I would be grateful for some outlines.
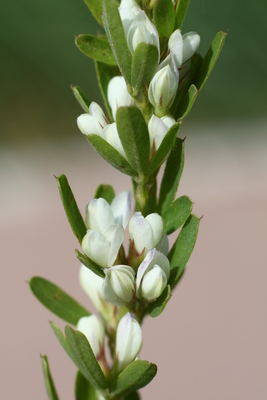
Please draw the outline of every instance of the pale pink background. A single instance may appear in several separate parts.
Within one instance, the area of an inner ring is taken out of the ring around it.
[[[265,400],[267,396],[267,356],[266,352],[267,320],[266,306],[267,296],[267,156],[266,122],[238,125],[228,124],[203,128],[184,124],[181,135],[186,137],[186,164],[178,195],[187,194],[195,201],[194,212],[199,216],[203,215],[196,247],[181,281],[163,315],[156,319],[147,318],[143,330],[144,342],[141,357],[158,364],[158,374],[152,383],[142,391],[144,400],[178,399],[187,400]],[[53,281],[89,307],[88,300],[79,287],[77,274],[79,266],[73,251],[77,244],[64,214],[53,175],[66,174],[72,187],[81,211],[92,197],[98,184],[111,182],[117,191],[131,187],[130,179],[120,174],[94,154],[82,136],[77,135],[76,142],[38,143],[29,147],[18,145],[0,150],[1,205],[0,209],[1,277],[1,399],[46,400],[39,354],[47,354],[60,398],[66,400],[72,399],[75,368],[60,346],[47,321],[53,320],[63,327],[63,323],[38,303],[29,290],[27,282],[33,275],[41,275]]]

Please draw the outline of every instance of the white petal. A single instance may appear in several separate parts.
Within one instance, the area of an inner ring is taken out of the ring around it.
[[[134,293],[135,287],[135,272],[131,267],[122,265],[116,265],[116,266],[109,268],[105,270],[106,276],[103,287],[104,295],[106,300],[116,305],[121,306],[127,304],[132,298]]]
[[[174,31],[170,37],[168,43],[168,47],[170,51],[174,58],[177,68],[179,68],[182,66],[183,62],[183,48],[184,44],[183,42],[183,38],[179,29],[178,29]]]
[[[155,149],[158,150],[158,149],[168,130],[168,129],[162,120],[154,115],[153,114],[149,121],[148,125],[148,129],[150,137],[150,146],[152,147],[154,142],[155,144]]]
[[[126,159],[126,155],[121,143],[121,141],[118,134],[116,123],[114,123],[109,125],[104,129],[103,136],[104,134],[104,139],[114,148]]]
[[[83,134],[85,135],[96,134],[102,137],[103,137],[103,129],[101,125],[99,123],[92,115],[88,114],[81,114],[77,119],[77,123],[78,127]]]
[[[104,279],[100,277],[94,273],[89,269],[83,265],[81,265],[79,273],[79,281],[82,288],[87,295],[90,299],[97,310],[97,311],[101,312],[102,308],[103,296],[102,286],[103,286]]]
[[[108,267],[108,263],[110,251],[110,246],[106,238],[100,233],[90,230],[88,230],[82,241],[82,248],[85,254],[93,261],[103,268]]]
[[[103,323],[94,315],[90,315],[92,316],[87,316],[83,317],[79,320],[77,325],[77,329],[85,335],[97,359],[103,347],[104,339],[104,328]]]
[[[131,240],[133,240],[136,251],[137,251],[140,255],[144,249],[144,248],[148,248],[149,251],[150,249],[155,246],[152,246],[153,242],[152,237],[151,227],[149,223],[143,216],[140,212],[135,212],[137,213],[134,213],[130,220],[129,225],[129,232]]]
[[[131,212],[132,202],[132,195],[130,191],[121,191],[113,200],[111,204],[111,209],[112,211],[114,216],[114,220],[115,224],[121,224],[125,230],[127,225],[128,224]]]
[[[118,108],[121,107],[131,106],[135,104],[134,100],[133,99],[128,92],[127,86],[125,80],[122,76],[116,76],[109,81],[107,92],[108,101],[111,108],[114,121],[116,120],[116,113]]]
[[[96,231],[105,235],[106,229],[110,226],[114,224],[114,218],[113,213],[110,206],[105,199],[101,198],[97,198],[99,199],[94,199],[87,205],[86,210],[86,216],[85,220],[87,228]]]
[[[152,248],[157,246],[163,236],[165,232],[165,227],[164,222],[162,218],[159,214],[155,213],[151,213],[153,214],[150,214],[145,218],[146,220],[149,224],[151,228],[152,238],[152,247],[148,249],[148,252]]]
[[[165,273],[164,272],[159,266],[155,265],[153,269],[146,274],[142,282],[141,293],[141,297],[147,301],[151,301],[156,299],[161,295],[167,284],[167,278]]]
[[[89,107],[89,112],[98,122],[102,129],[108,124],[108,122],[103,110],[102,109],[97,103],[93,102],[92,102]]]
[[[176,120],[169,114],[166,115],[161,118],[161,120],[168,129],[169,130],[176,122]]]
[[[107,228],[105,236],[110,244],[110,248],[108,258],[108,265],[105,267],[109,267],[113,265],[117,257],[120,247],[122,244],[124,237],[124,230],[122,226],[120,225],[115,225],[115,224]]]
[[[199,46],[200,42],[200,36],[195,32],[189,32],[184,35],[183,36],[183,63],[184,63],[192,57],[197,50]]]

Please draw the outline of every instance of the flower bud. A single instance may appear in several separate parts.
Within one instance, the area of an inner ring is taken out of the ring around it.
[[[172,34],[169,39],[168,45],[170,52],[173,57],[176,64],[177,68],[179,68],[188,60],[192,57],[197,50],[199,46],[200,42],[200,36],[195,32],[190,32],[182,36],[181,31],[177,28]]]
[[[104,328],[103,323],[94,315],[90,315],[92,316],[87,316],[80,318],[77,325],[77,329],[85,335],[89,343],[96,358],[98,358],[103,351],[104,337]]]
[[[176,123],[176,122],[173,117],[172,118],[169,114],[161,118],[159,118],[154,115],[153,114],[149,121],[148,125],[148,129],[150,138],[150,145],[152,149],[154,143],[155,146],[155,150],[157,151],[170,127]]]
[[[80,115],[77,120],[77,124],[79,128],[84,135],[97,134],[102,137],[103,137],[103,129],[107,124],[108,126],[108,122],[102,109],[97,103],[93,102],[92,102],[89,107],[89,113]]]
[[[189,32],[184,35],[183,36],[183,63],[184,63],[192,57],[198,49],[198,48],[200,44],[200,36],[195,32]]]
[[[128,365],[135,360],[140,351],[142,347],[142,333],[141,328],[139,324],[135,319],[131,317],[130,313],[128,313],[123,316],[118,325],[116,336],[116,352],[118,363],[118,370],[121,371]]]
[[[157,246],[160,242],[165,232],[165,226],[162,218],[159,214],[155,213],[150,214],[144,218],[141,212],[135,212],[131,218],[129,225],[129,232],[131,240],[134,241],[134,245],[137,252],[140,254],[144,251],[144,256],[153,248]]]
[[[115,149],[126,159],[127,159],[126,155],[124,150],[120,139],[118,134],[116,122],[105,127],[103,131],[103,135],[105,140]]]
[[[135,104],[134,100],[128,92],[127,86],[124,77],[120,76],[115,76],[110,80],[108,85],[107,92],[108,101],[112,111],[112,115],[115,122],[116,118],[117,109],[121,107],[133,106]]]
[[[135,273],[133,269],[129,266],[123,265],[117,265],[112,267],[105,270],[106,275],[103,286],[103,290],[104,296],[106,300],[113,304],[120,306],[127,304],[132,298],[135,291]]]
[[[169,261],[165,255],[155,249],[150,250],[143,261],[140,265],[137,272],[136,285],[136,295],[138,298],[146,300],[151,302],[157,299],[161,294],[165,288],[167,284],[169,278],[170,272],[170,265]]]

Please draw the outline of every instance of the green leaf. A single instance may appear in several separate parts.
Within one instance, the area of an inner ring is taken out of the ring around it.
[[[139,396],[138,392],[132,392],[134,393],[130,393],[124,397],[123,396],[123,400],[140,400],[140,396]]]
[[[118,76],[120,75],[120,71],[118,67],[112,66],[99,62],[95,61],[95,65],[98,82],[105,104],[109,117],[111,121],[113,120],[111,110],[108,102],[107,95],[107,91],[108,85],[110,81],[113,77]]]
[[[195,85],[191,85],[182,102],[181,105],[177,118],[179,120],[181,120],[186,117],[186,116],[190,111],[194,103],[199,92],[196,87]]]
[[[102,20],[102,15],[103,11],[102,10],[102,1],[98,0],[84,0],[87,6],[96,20],[101,26],[103,25]]]
[[[113,396],[126,394],[137,390],[145,386],[153,379],[156,374],[157,370],[157,366],[145,360],[136,360],[127,366],[118,376],[112,384],[111,389],[111,395]]]
[[[166,134],[160,146],[151,161],[146,172],[146,175],[150,176],[156,169],[160,167],[163,162],[164,162],[167,155],[171,149],[173,145],[179,129],[181,125],[180,121],[171,127]]]
[[[131,84],[131,57],[126,40],[124,31],[123,27],[119,13],[117,4],[112,0],[103,0],[103,22],[106,33],[114,56],[116,60],[122,75],[123,75],[127,84]]]
[[[90,112],[89,111],[90,102],[89,101],[83,91],[77,86],[71,86],[71,88],[76,99],[86,113]]]
[[[181,276],[184,271],[186,265],[194,248],[198,232],[200,219],[194,215],[192,213],[185,223],[178,236],[168,256],[170,263],[170,276],[169,283],[173,289],[176,285]]]
[[[31,290],[35,296],[42,304],[56,315],[65,321],[73,325],[77,325],[78,321],[81,317],[90,315],[90,312],[82,306],[74,299],[59,287],[47,280],[43,278],[39,277],[34,277],[30,279],[29,285]]]
[[[75,40],[75,44],[82,53],[91,58],[98,61],[111,65],[117,65],[116,61],[114,57],[111,49],[106,35],[96,36],[88,34],[82,34],[77,36]]]
[[[149,305],[148,310],[149,315],[154,318],[160,315],[164,310],[167,304],[171,297],[171,288],[169,284],[164,290],[159,298],[155,301]]]
[[[50,323],[51,327],[56,336],[59,341],[61,345],[68,355],[72,360],[75,364],[76,362],[70,349],[67,343],[66,339],[64,335],[61,331],[60,329],[55,323],[51,322]]]
[[[166,232],[168,235],[170,234],[179,228],[184,224],[191,213],[193,206],[193,204],[190,198],[186,196],[181,196],[173,202],[170,206],[162,216],[164,220],[166,228]]]
[[[67,179],[65,175],[62,175],[57,178],[57,182],[62,202],[69,222],[71,227],[74,234],[78,239],[81,244],[83,238],[86,233],[86,227],[83,219],[79,210],[72,191],[70,187]]]
[[[224,44],[227,34],[228,33],[224,32],[220,31],[221,32],[218,32],[213,40],[209,49],[203,60],[203,64],[199,79],[197,85],[196,85],[200,91],[206,82],[211,72],[214,67],[217,60]]]
[[[86,256],[86,255],[79,252],[80,251],[76,249],[75,251],[77,257],[82,264],[93,272],[97,275],[103,278],[105,277],[105,275],[104,270],[93,261]]]
[[[107,382],[105,377],[96,359],[89,343],[84,334],[66,325],[65,330],[66,339],[67,343],[75,361],[76,365],[85,378],[95,387],[102,389],[107,389]]]
[[[175,146],[173,148],[167,160],[161,184],[160,191],[158,208],[161,215],[165,214],[168,209],[175,198],[178,187],[181,177],[184,165],[184,142],[181,138],[176,138]]]
[[[169,38],[172,33],[174,29],[175,23],[175,13],[174,6],[172,0],[156,0],[155,5],[153,11],[153,15],[154,23],[160,35],[166,38]]]
[[[181,29],[186,15],[189,3],[189,0],[178,0],[177,3],[176,7],[175,22],[175,29]]]
[[[96,190],[94,197],[94,198],[98,199],[99,198],[103,198],[109,203],[107,204],[111,204],[112,201],[115,197],[115,192],[112,186],[110,185],[108,185],[100,184]]]
[[[94,387],[85,378],[78,370],[76,377],[75,388],[75,400],[98,400],[98,396],[97,395]]]
[[[113,147],[103,139],[99,136],[95,134],[91,134],[86,136],[87,139],[101,157],[114,167],[123,173],[129,175],[133,177],[137,176],[137,172],[133,169],[127,160]]]
[[[46,390],[48,395],[48,398],[51,400],[59,400],[54,384],[51,374],[48,362],[47,356],[43,355],[45,356],[41,356],[42,367],[43,371],[44,378]]]
[[[148,163],[150,151],[150,142],[149,135],[146,122],[141,111],[138,107],[124,107],[118,108],[116,116],[117,128],[120,139],[126,155],[129,162],[132,168],[140,173],[144,173],[146,169]]]
[[[133,54],[132,60],[131,75],[131,83],[134,90],[138,90],[145,85],[148,87],[150,82],[154,75],[156,71],[158,63],[158,58],[159,56],[157,48],[155,45],[148,44],[144,43],[140,43],[136,48]]]

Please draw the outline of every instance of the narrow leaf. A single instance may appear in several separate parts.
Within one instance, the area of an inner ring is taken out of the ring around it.
[[[81,244],[83,238],[86,233],[86,227],[83,219],[79,210],[72,191],[70,187],[67,179],[65,175],[62,175],[57,178],[57,182],[62,202],[69,222],[71,227],[74,234],[78,239]]]
[[[175,13],[174,6],[172,0],[157,0],[154,7],[153,11],[153,15],[154,23],[160,35],[166,38],[169,38],[172,33],[174,29],[175,23]]]
[[[98,400],[98,397],[96,393],[95,388],[91,385],[89,381],[85,379],[85,377],[78,371],[76,376],[75,389],[75,400]]]
[[[169,235],[170,234],[179,228],[184,224],[191,213],[193,206],[193,204],[190,198],[186,196],[182,196],[177,199],[176,199],[162,216],[164,220],[166,229],[166,233]]]
[[[83,91],[77,86],[71,86],[71,88],[76,99],[85,112],[88,113],[89,111],[89,109],[90,103]]]
[[[176,138],[175,146],[173,148],[167,160],[162,180],[160,189],[159,202],[158,206],[159,208],[159,212],[162,216],[166,212],[175,198],[178,187],[181,177],[183,169],[184,163],[184,142],[181,138]]]
[[[176,7],[175,24],[175,29],[181,29],[186,15],[189,3],[189,0],[178,0],[177,3]]]
[[[134,90],[138,90],[145,85],[148,87],[150,82],[156,71],[158,63],[158,51],[155,45],[148,44],[144,43],[140,43],[136,48],[133,54],[132,60],[131,75],[131,83]]]
[[[102,268],[95,263],[95,262],[90,259],[84,254],[80,253],[76,248],[75,252],[77,257],[81,263],[97,275],[103,278],[105,277],[105,274]]]
[[[118,133],[123,147],[128,160],[132,168],[140,173],[144,173],[146,169],[148,163],[150,151],[150,144],[149,135],[146,122],[140,109],[136,107],[122,107],[117,110],[116,118]]]
[[[176,285],[181,276],[184,271],[186,265],[194,248],[198,232],[199,226],[199,219],[195,215],[191,214],[184,225],[179,234],[168,256],[170,263],[170,276],[169,283],[173,289]]]
[[[84,0],[86,5],[87,5],[92,14],[98,23],[102,26],[102,16],[103,12],[102,7],[102,1],[100,0]]]
[[[98,61],[111,65],[117,65],[116,61],[114,57],[111,49],[106,35],[96,36],[88,34],[82,34],[77,36],[75,40],[75,44],[82,53],[91,58]]]
[[[186,117],[186,116],[190,111],[195,101],[199,91],[197,89],[195,85],[191,85],[182,102],[177,117],[178,120],[181,120]]]
[[[148,310],[149,315],[154,318],[160,315],[164,310],[167,304],[171,297],[171,288],[169,284],[164,290],[159,298],[154,302],[149,305]]]
[[[127,366],[118,376],[112,384],[111,391],[111,396],[121,395],[133,392],[145,386],[153,379],[156,374],[157,370],[157,366],[145,360],[136,360]]]
[[[61,345],[68,355],[72,360],[75,364],[76,363],[72,353],[67,343],[66,339],[64,335],[61,331],[60,329],[55,323],[51,322],[50,323],[51,327],[56,336],[59,341]]]
[[[112,0],[103,0],[103,22],[104,26],[109,42],[111,48],[114,56],[116,60],[122,75],[123,75],[127,84],[131,84],[131,57],[126,40],[123,27],[119,13],[117,4]]]
[[[84,334],[67,326],[66,325],[65,330],[66,339],[67,343],[75,361],[76,365],[87,380],[94,386],[100,389],[107,389],[107,382],[105,377],[96,359],[89,343]]]
[[[39,277],[34,277],[30,280],[29,285],[32,291],[35,296],[42,304],[56,315],[65,321],[71,324],[76,325],[78,321],[81,317],[90,315],[90,312],[82,306],[74,299],[59,287],[47,280],[43,278]]]
[[[59,400],[54,384],[51,374],[48,362],[47,356],[43,355],[45,356],[41,356],[41,358],[43,373],[44,377],[45,385],[49,400]]]
[[[96,190],[94,197],[95,198],[103,198],[109,203],[107,204],[111,204],[112,201],[115,197],[115,192],[112,186],[110,185],[108,185],[100,184]]]

